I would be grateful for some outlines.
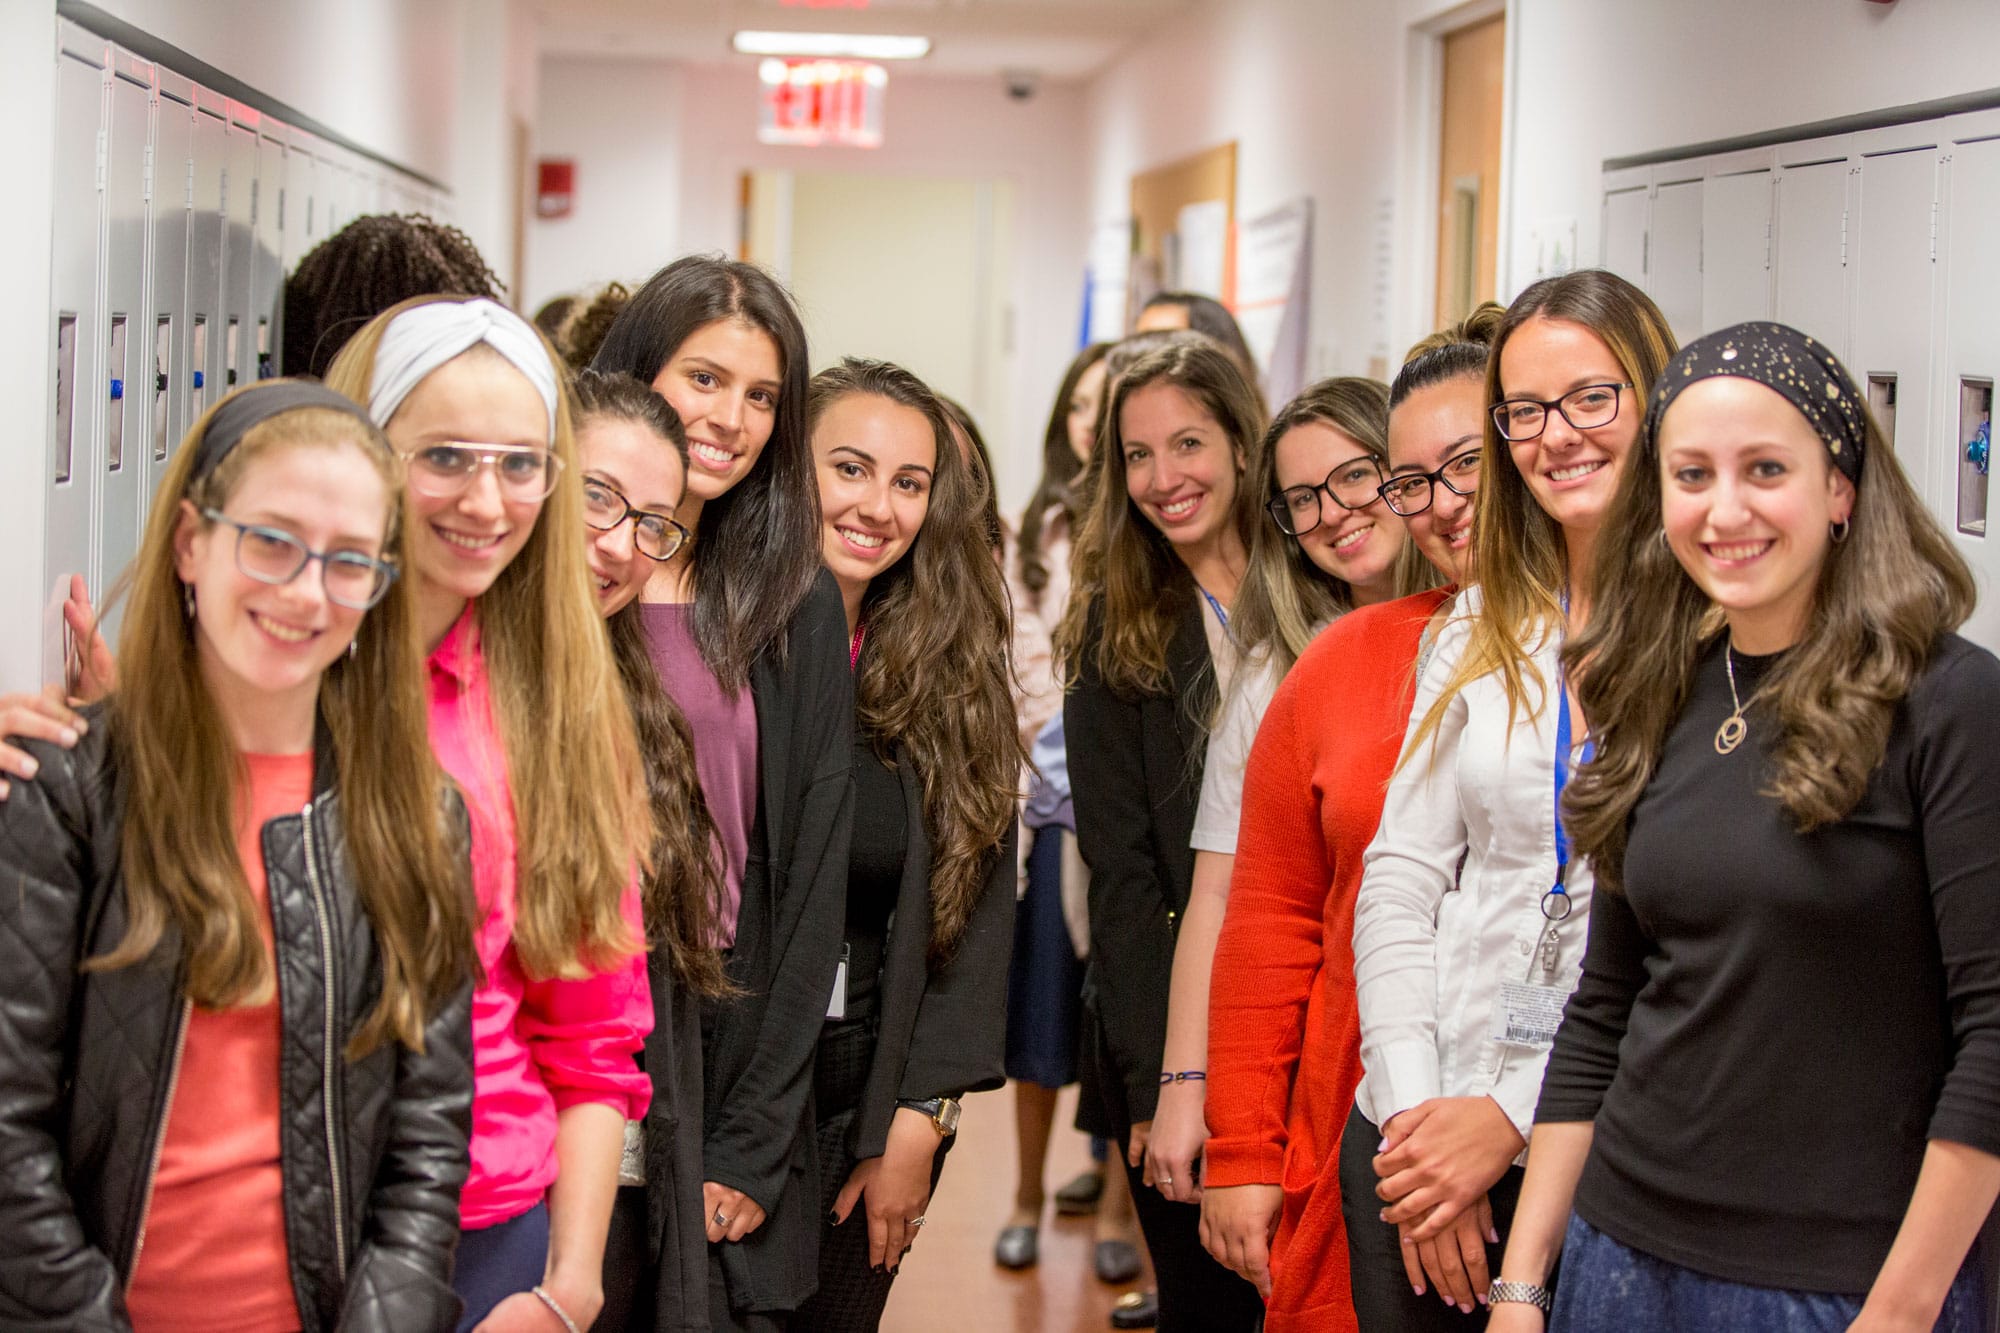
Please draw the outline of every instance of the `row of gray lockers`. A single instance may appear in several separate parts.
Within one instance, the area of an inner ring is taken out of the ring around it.
[[[1898,122],[1840,133],[1802,133],[1773,144],[1661,155],[1638,165],[1608,164],[1603,183],[1603,264],[1646,286],[1683,340],[1748,319],[1775,319],[1797,326],[1834,348],[1862,386],[1902,465],[1980,578],[1980,608],[1965,632],[1989,648],[2000,649],[2000,549],[1988,537],[1988,476],[1995,380],[2000,371],[2000,256],[1994,225],[2000,217],[2000,104],[1981,108],[1922,117],[1918,108]],[[1970,101],[2000,103],[1999,93]]]
[[[283,282],[306,252],[358,215],[380,211],[441,211],[446,197],[438,187],[233,100],[66,21],[59,25],[55,158],[55,218],[49,326],[55,372],[47,422],[45,598],[58,596],[68,573],[83,573],[100,595],[132,557],[155,478],[189,425],[230,386],[279,373]],[[44,662],[59,661],[60,645],[44,645]]]

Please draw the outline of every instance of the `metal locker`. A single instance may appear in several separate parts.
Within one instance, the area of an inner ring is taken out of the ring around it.
[[[1643,185],[1631,188],[1607,191],[1604,197],[1601,242],[1601,263],[1603,267],[1643,287],[1646,280],[1645,272],[1649,202],[1649,192]]]
[[[1817,338],[1845,359],[1848,341],[1846,263],[1849,162],[1844,158],[1782,168],[1776,182],[1775,229],[1776,280],[1774,306],[1776,318]]]
[[[283,294],[283,230],[290,223],[285,145],[270,136],[283,134],[283,127],[266,119],[262,135],[257,140],[257,177],[251,283],[253,306],[253,378],[268,378],[276,374],[281,337]]]
[[[222,380],[222,339],[224,231],[223,220],[226,167],[225,134],[219,99],[204,90],[198,92],[197,110],[193,118],[193,203],[190,223],[187,273],[188,371],[185,387],[188,393],[188,420],[190,428],[225,390]]]
[[[103,416],[107,330],[102,319],[103,193],[106,81],[103,43],[67,32],[57,66],[54,171],[54,228],[48,332],[53,344],[53,382],[46,436],[49,463],[45,491],[43,672],[46,680],[62,680],[64,638],[59,615],[46,614],[61,604],[71,573],[83,574],[95,592],[100,585],[94,559],[99,450]]]
[[[150,235],[149,196],[153,188],[151,68],[114,51],[114,75],[109,81],[108,145],[105,175],[105,279],[102,335],[107,359],[99,388],[104,397],[104,442],[97,483],[96,594],[102,602],[136,553],[146,499],[141,459],[148,453],[151,397],[147,390],[152,337],[147,266]],[[106,615],[107,634],[115,636],[116,607]]]
[[[165,466],[190,424],[188,259],[190,218],[193,201],[193,89],[165,71],[160,71],[154,113],[150,331],[151,399],[150,437],[141,457],[144,492],[149,498]]]
[[[1749,320],[1769,320],[1772,316],[1771,273],[1773,182],[1769,169],[1708,177],[1702,199],[1703,273],[1703,333]]]
[[[236,117],[244,114],[254,119],[255,113],[232,103],[226,127],[227,183],[224,214],[222,338],[223,393],[255,380],[255,313],[252,288],[256,252],[254,210],[257,200],[258,135]]]
[[[1930,405],[1934,303],[1933,224],[1937,180],[1935,144],[1913,150],[1862,157],[1851,234],[1854,302],[1849,361],[1852,372],[1868,392],[1872,408],[1907,472],[1940,520],[1951,520],[1942,503],[1947,478],[1933,473],[1925,444],[1931,438]]]
[[[1701,179],[1670,181],[1657,186],[1652,202],[1647,261],[1647,290],[1666,317],[1679,340],[1689,341],[1703,330],[1702,232],[1704,184]]]
[[[1946,528],[1978,575],[1980,589],[1977,610],[1960,632],[1989,649],[2000,650],[2000,548],[1987,532],[1987,490],[1994,390],[2000,379],[2000,329],[1992,315],[2000,303],[2000,248],[1992,244],[1992,219],[2000,214],[2000,139],[1950,145],[1943,157],[1944,202],[1941,253],[1945,316],[1944,367],[1938,417],[1931,438],[1939,454],[1935,466],[1948,481],[1948,494],[1942,497]]]

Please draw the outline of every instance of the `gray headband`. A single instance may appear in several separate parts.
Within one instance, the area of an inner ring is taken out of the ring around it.
[[[352,400],[317,383],[298,380],[281,380],[252,386],[228,397],[216,410],[200,440],[190,478],[191,484],[208,476],[254,427],[276,416],[298,409],[321,408],[341,412],[356,419],[371,437],[376,429],[367,414]]]

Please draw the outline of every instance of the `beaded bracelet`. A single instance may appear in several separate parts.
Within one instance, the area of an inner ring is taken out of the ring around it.
[[[555,1299],[539,1284],[531,1289],[533,1295],[539,1299],[562,1323],[567,1333],[582,1333],[578,1325]]]
[[[1160,1076],[1159,1081],[1162,1086],[1177,1083],[1206,1081],[1206,1071],[1198,1070],[1175,1072],[1163,1072]]]

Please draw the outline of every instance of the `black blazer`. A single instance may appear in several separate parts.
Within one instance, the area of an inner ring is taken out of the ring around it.
[[[1088,895],[1091,947],[1085,987],[1100,1022],[1110,1067],[1103,1072],[1122,1086],[1128,1122],[1150,1121],[1157,1103],[1177,924],[1190,895],[1194,858],[1190,842],[1199,793],[1208,717],[1216,700],[1213,669],[1198,601],[1189,593],[1167,651],[1168,693],[1133,697],[1117,694],[1102,681],[1095,659],[1103,631],[1101,602],[1088,622],[1077,680],[1064,697],[1064,721],[1079,850],[1090,871]]]
[[[648,973],[655,1023],[644,1045],[645,1066],[655,1089],[645,1120],[645,1159],[648,1257],[656,1278],[653,1284],[651,1329],[658,1333],[710,1333],[703,1147],[701,1116],[704,1089],[700,999],[683,989],[662,949],[648,954]]]
[[[902,877],[884,954],[877,1039],[850,1145],[857,1160],[882,1155],[898,1100],[922,1100],[996,1088],[1004,1083],[1006,1012],[1015,915],[1016,831],[1012,825],[996,849],[985,887],[953,957],[934,972],[928,958],[932,916],[930,888],[931,841],[924,820],[921,783],[906,756],[899,756],[897,769],[904,800],[908,838]]]
[[[833,576],[822,571],[786,631],[782,659],[768,652],[753,665],[750,680],[759,728],[759,797],[743,881],[736,938],[725,970],[743,994],[716,1006],[704,1051],[703,1178],[740,1190],[764,1208],[768,1220],[742,1241],[718,1246],[732,1309],[744,1312],[792,1311],[815,1289],[818,1263],[819,1191],[811,1093],[813,1058],[833,987],[843,935],[852,803],[853,687],[845,613]]]

